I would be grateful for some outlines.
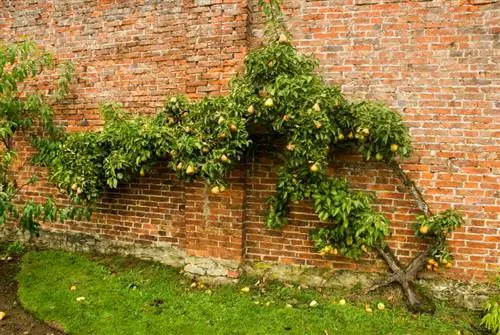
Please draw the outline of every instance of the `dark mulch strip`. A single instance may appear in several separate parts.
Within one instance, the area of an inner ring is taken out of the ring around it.
[[[0,321],[0,334],[5,335],[63,335],[64,333],[57,330],[44,323],[40,322],[22,308],[17,299],[17,284],[15,277],[19,270],[20,258],[15,257],[9,260],[4,260],[0,257],[0,311],[6,312],[6,317]]]

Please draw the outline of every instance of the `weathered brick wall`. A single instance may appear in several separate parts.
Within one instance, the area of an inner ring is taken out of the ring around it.
[[[2,40],[14,40],[23,36],[30,38],[56,54],[59,59],[70,59],[75,63],[77,82],[73,88],[74,100],[64,111],[65,119],[69,122],[70,130],[84,117],[90,120],[90,126],[99,125],[98,104],[103,101],[121,102],[131,110],[144,113],[151,113],[161,106],[167,94],[186,93],[193,97],[226,91],[229,78],[241,65],[246,52],[246,0],[219,1],[212,6],[210,1],[197,0],[187,1],[82,0],[60,1],[17,1],[2,1],[0,12],[0,34]]]
[[[449,274],[453,278],[482,279],[496,272],[500,263],[499,114],[499,3],[491,0],[384,0],[308,1],[288,0],[285,5],[288,25],[294,37],[294,44],[303,52],[316,54],[321,63],[319,70],[327,82],[340,85],[347,97],[381,100],[401,111],[411,130],[416,153],[404,166],[418,184],[434,211],[451,206],[462,209],[467,218],[467,225],[454,233],[451,243],[457,262]],[[229,79],[238,70],[248,49],[260,45],[263,25],[256,0],[110,1],[101,0],[43,1],[3,1],[0,10],[0,40],[14,40],[22,35],[34,40],[63,59],[72,59],[75,64],[77,81],[72,89],[72,98],[58,113],[58,119],[67,121],[69,131],[81,129],[78,122],[85,117],[90,121],[90,128],[102,125],[97,110],[99,101],[121,101],[130,112],[152,113],[160,107],[166,95],[185,92],[192,97],[225,93]],[[229,190],[218,196],[210,195],[202,183],[182,184],[161,168],[149,175],[106,195],[92,221],[51,226],[47,229],[87,232],[114,240],[151,245],[173,245],[186,249],[191,255],[217,257],[239,261],[257,260],[352,269],[373,270],[384,265],[372,258],[366,258],[356,264],[340,257],[325,259],[314,252],[307,238],[310,229],[318,224],[308,203],[293,206],[289,224],[282,232],[263,229],[265,198],[273,192],[277,162],[263,151],[247,158],[233,173]],[[402,185],[377,163],[365,164],[352,158],[332,166],[332,172],[347,176],[356,188],[375,190],[380,199],[377,206],[391,219],[393,235],[390,242],[404,262],[415,255],[423,246],[413,235],[411,224],[417,211]],[[29,194],[52,190],[47,185]]]
[[[341,85],[342,91],[351,98],[364,98],[382,101],[402,112],[406,123],[410,128],[415,146],[414,158],[404,165],[418,184],[434,211],[450,206],[463,209],[469,225],[455,232],[451,244],[455,252],[457,269],[453,270],[454,274],[469,277],[481,277],[484,271],[495,271],[500,263],[500,166],[498,155],[500,151],[499,102],[500,66],[499,40],[500,4],[496,1],[406,1],[402,0],[296,1],[286,1],[288,25],[294,37],[294,42],[302,52],[316,54],[321,62],[320,71],[327,82]],[[393,222],[393,243],[401,257],[413,256],[419,247],[419,241],[413,237],[410,228],[415,211],[409,197],[387,171],[376,171],[377,164],[349,166],[349,170],[342,169],[359,188],[377,190],[382,209]],[[251,17],[250,47],[259,45],[262,28],[262,19],[253,0]]]

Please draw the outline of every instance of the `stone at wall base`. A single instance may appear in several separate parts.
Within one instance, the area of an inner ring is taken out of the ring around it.
[[[368,289],[386,276],[386,274],[382,273],[357,272],[345,270],[336,270],[312,267],[313,266],[275,264],[258,262],[245,263],[242,267],[242,272],[248,275],[272,279],[287,283],[301,284],[313,287],[322,287],[350,289],[356,287],[364,290]],[[420,286],[431,294],[433,298],[451,303],[457,306],[461,306],[470,310],[483,310],[483,304],[490,296],[500,294],[500,289],[496,285],[485,283],[468,283],[446,279],[433,277],[434,278],[422,278],[417,280],[416,284]]]
[[[95,252],[105,254],[117,254],[134,256],[142,259],[156,261],[171,266],[183,269],[182,273],[191,278],[196,278],[197,281],[216,284],[233,283],[237,282],[240,275],[240,264],[235,261],[191,256],[184,250],[175,246],[165,243],[157,243],[150,246],[145,246],[119,241],[104,239],[92,235],[80,233],[52,231],[41,231],[38,237],[30,237],[29,234],[21,232],[5,225],[0,227],[0,241],[10,242],[17,241],[29,246],[38,248],[62,250],[74,252]]]

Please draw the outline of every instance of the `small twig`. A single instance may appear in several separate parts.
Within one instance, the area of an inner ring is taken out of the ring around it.
[[[2,141],[4,145],[7,150],[11,150],[11,145],[12,145],[11,141],[10,136],[8,136],[4,138],[3,137]]]
[[[13,197],[20,193],[21,190],[25,187],[31,184],[29,181],[25,183],[19,187],[17,187],[15,191],[12,195]]]

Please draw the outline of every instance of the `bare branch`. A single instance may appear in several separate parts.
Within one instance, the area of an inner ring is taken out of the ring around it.
[[[387,245],[385,248],[379,247],[378,246],[374,248],[377,250],[377,251],[384,259],[388,265],[394,273],[401,271],[401,265]]]
[[[388,164],[402,182],[408,189],[417,203],[417,205],[426,217],[432,216],[429,206],[425,200],[424,200],[423,196],[420,191],[412,180],[408,176],[403,170],[397,161],[393,160],[388,162]]]
[[[377,284],[369,288],[368,292],[371,292],[383,287],[384,287],[394,282],[399,282],[400,277],[400,273],[395,273],[388,276],[383,280]]]
[[[415,278],[420,270],[423,268],[435,244],[431,244],[422,252],[415,258],[412,261],[408,266],[406,270],[407,276],[411,278]]]

